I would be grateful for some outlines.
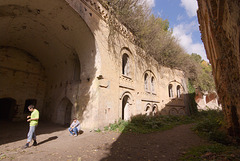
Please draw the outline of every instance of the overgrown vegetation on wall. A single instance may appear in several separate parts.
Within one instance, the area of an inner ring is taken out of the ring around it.
[[[202,59],[199,63],[199,55],[195,54],[189,55],[184,50],[179,44],[178,40],[172,35],[172,29],[169,28],[169,23],[167,19],[165,20],[152,14],[151,8],[142,0],[99,0],[104,7],[108,8],[112,15],[113,15],[134,34],[138,42],[138,45],[144,49],[146,53],[152,55],[160,64],[168,67],[173,68],[179,69],[185,72],[186,76],[191,81],[195,88],[199,87],[200,88],[207,91],[212,90],[213,80],[211,74],[211,66],[206,63],[202,64]]]

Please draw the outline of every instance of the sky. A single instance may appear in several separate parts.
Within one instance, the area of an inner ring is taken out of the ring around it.
[[[150,7],[152,7],[152,12],[153,10],[154,15],[168,20],[171,28],[173,29],[173,35],[178,39],[181,46],[185,49],[188,54],[196,53],[200,55],[201,55],[202,59],[206,60],[208,62],[205,51],[204,46],[201,40],[201,35],[199,30],[199,26],[197,18],[197,8],[198,10],[197,1],[195,0],[146,0]]]

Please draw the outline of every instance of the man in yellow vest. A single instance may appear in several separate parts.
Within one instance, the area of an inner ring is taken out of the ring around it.
[[[27,116],[27,120],[28,118],[27,122],[31,122],[30,123],[29,131],[27,137],[27,142],[25,146],[22,148],[28,148],[29,146],[29,144],[33,139],[34,143],[33,141],[33,146],[36,146],[37,144],[36,137],[36,133],[35,133],[37,125],[38,125],[39,115],[39,111],[36,109],[35,109],[34,105],[30,105],[29,107],[28,105],[28,109],[31,113],[31,115],[29,116]]]

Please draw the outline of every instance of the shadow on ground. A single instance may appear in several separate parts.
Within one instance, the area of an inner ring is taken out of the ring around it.
[[[29,128],[29,123],[25,122],[14,122],[4,121],[0,121],[0,145],[9,143],[17,141],[24,139],[27,139],[27,135]],[[47,134],[59,131],[66,130],[67,128],[63,126],[51,123],[41,121],[38,126],[36,132],[37,136],[41,134]],[[38,144],[42,144],[49,141],[56,139],[57,139],[57,136],[55,136],[48,138],[48,139],[38,143]]]
[[[115,160],[113,161],[133,160],[144,161],[148,160],[155,161],[163,161],[178,160],[185,151],[190,147],[199,145],[203,143],[202,139],[201,139],[194,133],[190,129],[192,125],[188,124],[189,125],[181,125],[170,130],[165,131],[161,132],[156,132],[148,134],[122,133],[110,147],[109,152],[106,157],[100,160],[103,161],[110,161]]]
[[[54,140],[58,138],[57,136],[52,136],[54,137],[49,137],[49,138],[38,143],[38,145],[40,145],[48,142]]]

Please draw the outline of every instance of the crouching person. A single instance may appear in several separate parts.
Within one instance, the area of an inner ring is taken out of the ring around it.
[[[74,118],[72,123],[69,128],[69,131],[72,136],[75,135],[73,136],[77,136],[79,131],[80,131],[80,122],[76,119],[78,118]]]

